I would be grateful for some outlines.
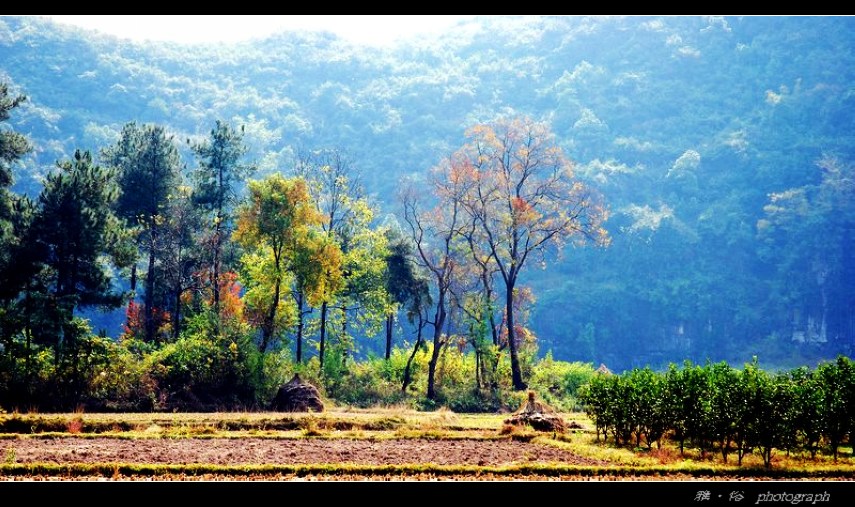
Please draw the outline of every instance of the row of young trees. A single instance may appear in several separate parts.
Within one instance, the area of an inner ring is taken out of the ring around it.
[[[790,452],[807,450],[813,458],[823,448],[837,458],[839,449],[855,432],[855,363],[841,355],[835,362],[821,363],[814,371],[804,367],[776,374],[761,370],[756,361],[748,364],[740,371],[724,363],[696,365],[687,362],[681,369],[672,364],[667,373],[657,373],[649,369],[635,369],[622,375],[598,374],[582,390],[581,399],[596,425],[598,439],[612,437],[616,444],[639,447],[644,443],[647,447],[660,446],[663,438],[669,438],[678,443],[682,454],[688,443],[702,453],[719,451],[726,463],[730,453],[735,451],[740,466],[745,455],[758,450],[769,468],[774,449]]]
[[[428,179],[411,181],[401,194],[404,228],[393,217],[379,223],[377,207],[363,194],[358,174],[339,150],[301,151],[288,176],[276,173],[245,183],[255,169],[246,159],[243,130],[218,121],[205,140],[188,143],[195,167],[187,171],[176,140],[163,126],[128,123],[115,143],[100,150],[98,163],[90,152],[77,151],[71,160],[59,162],[36,200],[10,193],[11,166],[31,149],[25,138],[9,129],[2,130],[2,292],[0,295],[3,364],[2,386],[6,403],[38,405],[51,392],[52,402],[64,406],[91,395],[93,364],[109,362],[104,351],[116,348],[105,336],[94,337],[80,313],[88,308],[126,308],[127,321],[119,343],[125,353],[131,351],[148,372],[140,377],[172,386],[173,393],[206,379],[195,390],[207,391],[204,396],[258,399],[253,387],[264,384],[269,354],[280,354],[293,340],[293,363],[303,364],[308,340],[317,347],[317,368],[322,377],[338,378],[346,369],[355,336],[372,336],[385,326],[385,360],[391,359],[396,317],[403,309],[417,336],[405,368],[400,389],[406,392],[414,377],[417,353],[429,348],[426,398],[436,401],[438,361],[452,343],[476,351],[476,387],[497,390],[500,357],[508,350],[513,389],[526,387],[521,347],[533,358],[534,337],[525,327],[527,307],[534,298],[519,282],[521,270],[568,242],[604,244],[608,239],[602,225],[607,215],[595,194],[574,180],[570,165],[546,125],[514,119],[476,127],[469,132],[470,142],[432,171]],[[2,122],[25,99],[2,88]],[[432,347],[422,338],[425,327],[433,330]],[[196,400],[204,395],[198,392],[183,394]]]

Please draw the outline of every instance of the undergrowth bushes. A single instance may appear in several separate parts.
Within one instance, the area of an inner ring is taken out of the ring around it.
[[[435,400],[426,399],[427,367],[432,345],[427,344],[416,353],[410,365],[410,382],[405,390],[402,386],[412,348],[394,348],[389,359],[370,357],[358,360],[332,345],[328,348],[322,369],[315,354],[302,364],[294,363],[288,350],[283,348],[260,354],[248,335],[240,329],[225,330],[217,338],[203,318],[191,321],[176,341],[154,345],[132,338],[115,341],[89,333],[78,341],[82,349],[76,366],[62,358],[58,359],[46,349],[33,345],[28,354],[10,361],[10,355],[0,358],[0,407],[10,410],[31,411],[174,411],[259,410],[267,407],[281,385],[296,373],[317,387],[329,402],[357,407],[398,406],[430,410],[445,407],[457,412],[489,412],[517,410],[524,396],[510,387],[510,363],[506,353],[496,352],[497,362],[478,362],[473,352],[447,346],[443,351],[437,369],[437,396]],[[578,391],[595,373],[590,364],[557,361],[549,354],[539,360],[529,353],[521,357],[530,385],[546,403],[559,410],[580,409]]]

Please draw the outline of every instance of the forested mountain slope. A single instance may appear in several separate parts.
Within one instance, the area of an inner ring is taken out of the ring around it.
[[[548,121],[581,178],[601,192],[612,214],[606,225],[613,239],[609,249],[568,249],[544,271],[528,270],[521,281],[537,297],[528,321],[544,352],[550,348],[561,359],[606,362],[612,369],[690,359],[745,361],[755,354],[777,366],[852,353],[855,342],[855,192],[853,161],[855,142],[855,19],[830,17],[625,17],[477,18],[438,37],[384,49],[354,46],[328,34],[285,34],[235,45],[140,44],[60,26],[37,18],[0,17],[0,78],[30,98],[11,124],[29,137],[36,150],[16,171],[17,190],[35,195],[55,160],[69,156],[77,147],[96,151],[115,142],[126,121],[162,123],[180,139],[199,139],[219,118],[243,126],[260,175],[293,167],[295,154],[302,148],[337,147],[347,152],[384,214],[399,214],[395,191],[402,176],[423,173],[461,144],[466,127],[501,116],[527,116]]]

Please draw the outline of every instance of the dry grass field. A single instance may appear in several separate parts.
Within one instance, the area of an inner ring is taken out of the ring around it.
[[[625,449],[597,441],[590,422],[583,413],[563,414],[565,421],[574,421],[582,427],[562,434],[536,432],[531,429],[505,426],[503,414],[458,414],[445,410],[423,412],[393,408],[368,410],[340,409],[318,414],[243,413],[0,414],[0,479],[123,480],[281,480],[286,479],[333,480],[577,480],[766,480],[855,480],[855,461],[848,447],[836,463],[831,458],[776,454],[770,469],[765,468],[759,455],[749,455],[739,467],[733,458],[726,464],[719,455],[688,449],[683,455],[670,443],[660,448]]]

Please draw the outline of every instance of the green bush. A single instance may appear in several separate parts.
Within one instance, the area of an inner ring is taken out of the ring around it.
[[[402,404],[408,398],[401,390],[401,385],[384,377],[383,373],[386,365],[380,364],[386,361],[382,359],[374,359],[361,362],[354,362],[348,365],[348,370],[332,383],[330,379],[325,378],[328,393],[337,402],[360,407],[365,407]]]
[[[148,373],[157,385],[157,409],[208,410],[244,405],[255,406],[258,401],[255,397],[259,379],[263,371],[263,361],[250,337],[246,335],[223,336],[214,334],[206,318],[191,318],[187,329],[179,339],[160,348],[146,358]]]
[[[589,382],[596,375],[592,363],[555,361],[550,351],[545,357],[533,366],[533,373],[528,386],[537,392],[543,400],[557,410],[562,411],[574,411],[582,409],[579,400],[579,391],[581,387]]]

